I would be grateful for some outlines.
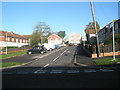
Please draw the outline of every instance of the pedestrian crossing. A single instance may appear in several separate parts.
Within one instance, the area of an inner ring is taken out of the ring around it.
[[[6,71],[1,73],[4,74],[55,74],[68,73],[69,74],[74,73],[78,74],[76,73],[91,73],[104,72],[109,72],[120,71],[120,70],[110,69],[81,69],[83,70],[72,69],[68,70],[70,69],[66,70],[62,69],[54,69],[48,70],[50,69],[46,70],[47,69],[43,70],[45,69],[38,71],[37,73],[31,72],[27,71],[29,72],[25,71],[26,72],[22,71],[24,72],[15,72],[11,71],[10,73],[10,71],[8,72]]]

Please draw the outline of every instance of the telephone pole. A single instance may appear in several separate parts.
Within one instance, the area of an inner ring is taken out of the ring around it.
[[[98,52],[97,55],[99,57],[101,57],[100,54],[99,41],[98,37],[98,33],[96,32],[98,32],[96,26],[96,22],[94,12],[93,3],[92,5],[92,0],[90,0],[90,3],[92,14],[94,25],[94,27],[96,35],[97,47]]]

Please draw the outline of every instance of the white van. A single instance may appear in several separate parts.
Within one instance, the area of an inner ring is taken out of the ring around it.
[[[44,47],[49,51],[54,50],[55,49],[55,45],[53,44],[48,43],[50,44],[46,43],[44,43]]]

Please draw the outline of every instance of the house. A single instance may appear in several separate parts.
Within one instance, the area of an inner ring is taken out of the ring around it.
[[[81,37],[80,34],[79,34],[75,32],[71,34],[70,35],[68,39],[69,43],[70,44],[74,44],[75,45],[80,44]]]
[[[50,35],[47,39],[48,39],[48,43],[56,45],[58,45],[62,43],[62,38],[55,34]]]
[[[27,37],[23,35],[23,36],[12,32],[2,31],[0,31],[0,47],[7,47],[5,46],[10,47],[14,46],[17,47],[21,47],[23,45],[29,45],[29,41],[28,37]]]
[[[22,37],[28,40],[28,45],[30,45],[30,39],[31,35],[22,35]]]
[[[98,35],[100,43],[105,43],[106,38],[107,38],[113,35],[112,29],[113,31],[113,25],[111,21],[110,23],[103,27],[98,33]],[[114,33],[116,34],[120,34],[120,19],[118,20],[114,20]]]

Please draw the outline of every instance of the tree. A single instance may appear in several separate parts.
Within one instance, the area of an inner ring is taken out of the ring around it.
[[[48,24],[47,26],[45,22],[40,22],[35,26],[34,31],[31,37],[31,45],[37,44],[40,43],[40,44],[47,43],[47,38],[50,34],[51,36],[51,30]]]
[[[65,35],[65,31],[60,31],[56,34],[59,36],[63,39],[64,38],[66,34]]]
[[[38,45],[38,44],[40,41],[39,37],[39,33],[38,30],[35,30],[31,36],[30,38],[30,42],[31,46],[33,46]]]
[[[94,22],[90,22],[87,26],[86,24],[86,29],[84,30],[94,29]],[[96,20],[96,28],[99,29],[100,29],[100,26]]]

